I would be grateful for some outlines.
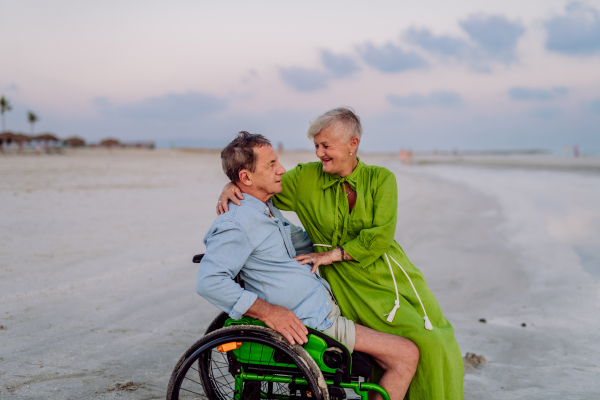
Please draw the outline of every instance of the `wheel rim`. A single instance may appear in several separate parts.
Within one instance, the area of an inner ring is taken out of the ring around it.
[[[257,400],[272,399],[285,400],[290,398],[290,390],[294,391],[293,395],[300,398],[319,399],[319,391],[316,384],[316,380],[300,357],[288,348],[272,338],[232,335],[212,340],[203,345],[190,356],[180,369],[175,380],[173,388],[175,393],[171,398],[176,399],[182,394],[186,394],[186,398],[195,398],[217,400],[234,400],[236,397],[241,400]],[[259,346],[263,349],[260,354],[261,359],[269,359],[261,353],[270,349],[285,354],[289,359],[276,363],[272,362],[262,363],[258,366],[254,364],[242,364],[242,368],[245,372],[250,371],[259,375],[275,376],[281,379],[288,379],[292,377],[307,384],[297,385],[287,383],[262,381],[258,384],[250,384],[248,380],[242,386],[238,385],[237,390],[243,392],[236,396],[236,379],[230,372],[230,368],[237,359],[231,357],[234,353],[220,353],[216,347],[227,342],[242,342],[247,346]]]

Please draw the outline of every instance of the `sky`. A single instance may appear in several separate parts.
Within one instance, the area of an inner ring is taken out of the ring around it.
[[[93,142],[111,136],[125,141],[154,140],[161,145],[223,147],[241,130],[261,133],[288,149],[311,149],[306,133],[310,121],[331,108],[350,105],[364,122],[361,150],[395,152],[404,147],[417,151],[545,148],[560,153],[565,146],[579,145],[583,154],[600,155],[600,1],[513,0],[399,1],[276,1],[230,2],[106,0],[101,2],[2,0],[0,18],[0,94],[9,99],[13,109],[5,114],[7,130],[30,132],[25,113],[30,110],[40,116],[34,132],[52,132],[63,138],[76,135]]]

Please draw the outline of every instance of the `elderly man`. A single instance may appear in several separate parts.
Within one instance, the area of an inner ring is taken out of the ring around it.
[[[376,331],[354,323],[342,316],[328,283],[316,274],[311,274],[310,268],[293,259],[298,254],[313,253],[313,247],[306,233],[286,220],[270,200],[272,196],[282,191],[281,178],[285,171],[270,143],[264,136],[241,132],[221,153],[223,168],[228,177],[245,194],[240,206],[230,203],[228,212],[217,217],[204,238],[206,249],[197,277],[197,292],[236,320],[245,315],[262,320],[268,326],[285,336],[290,343],[306,343],[308,332],[305,325],[314,327],[342,342],[351,352],[355,349],[371,355],[386,371],[380,382],[393,399],[401,399],[415,373],[419,358],[419,350],[413,342],[402,337]],[[232,280],[239,272],[244,280],[245,289]]]

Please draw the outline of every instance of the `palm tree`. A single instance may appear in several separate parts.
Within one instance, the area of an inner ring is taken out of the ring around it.
[[[12,108],[8,100],[3,96],[1,96],[0,99],[0,112],[2,116],[2,130],[5,131],[5,111],[9,111],[13,109]]]
[[[34,132],[34,125],[38,120],[38,118],[36,114],[31,111],[29,111],[28,114],[28,121],[31,125],[31,133],[33,136]]]

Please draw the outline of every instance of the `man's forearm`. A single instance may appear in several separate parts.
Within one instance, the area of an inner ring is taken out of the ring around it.
[[[272,305],[260,298],[257,298],[253,305],[249,308],[245,314],[250,317],[258,319],[264,321],[267,316],[269,315]]]

